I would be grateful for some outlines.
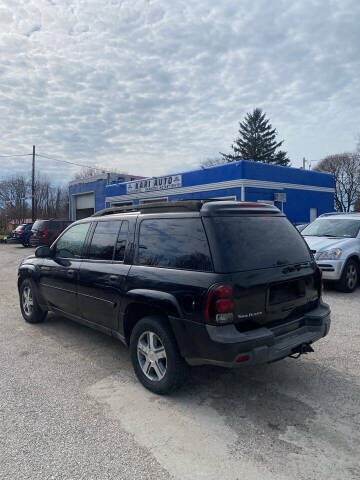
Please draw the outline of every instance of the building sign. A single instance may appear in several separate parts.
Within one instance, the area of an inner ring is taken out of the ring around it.
[[[279,192],[281,193],[274,193],[274,201],[285,203],[287,200],[287,194],[285,193]]]
[[[130,194],[155,191],[156,190],[165,190],[180,187],[182,186],[182,175],[171,175],[173,176],[160,177],[156,177],[130,182],[126,184],[126,193]]]

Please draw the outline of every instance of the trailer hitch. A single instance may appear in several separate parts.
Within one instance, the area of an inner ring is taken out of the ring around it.
[[[302,354],[306,354],[309,353],[314,352],[314,351],[310,344],[306,343],[304,343],[300,345],[293,349],[293,351],[291,355],[288,356],[291,358],[298,359]]]

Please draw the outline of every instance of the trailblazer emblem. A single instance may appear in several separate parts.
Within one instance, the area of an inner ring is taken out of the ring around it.
[[[263,314],[263,312],[251,312],[253,313],[243,314],[239,314],[238,313],[237,318],[241,319],[246,318],[251,318],[259,316]]]

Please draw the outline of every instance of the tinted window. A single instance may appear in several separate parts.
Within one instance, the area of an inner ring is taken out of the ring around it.
[[[53,221],[49,222],[49,229],[52,230],[58,230],[60,227],[60,222],[58,221]]]
[[[207,240],[202,223],[200,218],[190,218],[188,219],[161,219],[145,220],[141,222],[139,239],[138,254],[138,263],[143,265],[204,271],[212,271],[212,266],[211,259]]]
[[[237,217],[204,218],[206,227],[209,228],[210,241],[215,243],[220,260],[217,260],[216,270],[223,272],[231,272],[266,268],[310,261],[311,259],[308,249],[301,235],[290,223],[285,217]]]
[[[87,223],[75,225],[63,234],[56,244],[56,252],[55,256],[58,258],[80,258],[88,229],[90,224]]]
[[[121,227],[117,240],[116,247],[115,256],[115,260],[120,261],[124,261],[125,251],[127,242],[129,227],[129,222],[127,221],[123,221]]]
[[[15,231],[24,230],[26,227],[26,225],[19,225],[15,230]]]
[[[34,222],[32,229],[35,230],[40,230],[45,228],[49,221],[39,220]]]
[[[312,224],[311,222],[301,233],[305,236],[318,236],[341,237],[356,237],[359,231],[360,225],[360,220],[353,219],[325,218],[315,220]]]
[[[104,222],[98,222],[95,229],[91,242],[87,256],[87,258],[93,259],[106,260],[112,260],[113,256],[114,248],[118,232],[120,225],[120,221],[108,221]]]

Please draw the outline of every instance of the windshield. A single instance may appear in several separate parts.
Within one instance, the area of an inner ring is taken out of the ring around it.
[[[357,236],[360,226],[360,220],[355,219],[333,218],[319,218],[305,228],[302,232],[303,236],[321,236],[332,237],[353,238]]]
[[[25,225],[19,225],[16,229],[16,231],[23,230],[25,229]]]
[[[219,253],[216,255],[219,262],[216,267],[217,271],[224,272],[230,272],[261,269],[311,261],[309,250],[302,236],[285,217],[258,216],[254,217],[242,217],[233,216],[229,217],[204,218],[207,229],[211,230],[209,237],[211,243],[215,241],[214,250]]]

